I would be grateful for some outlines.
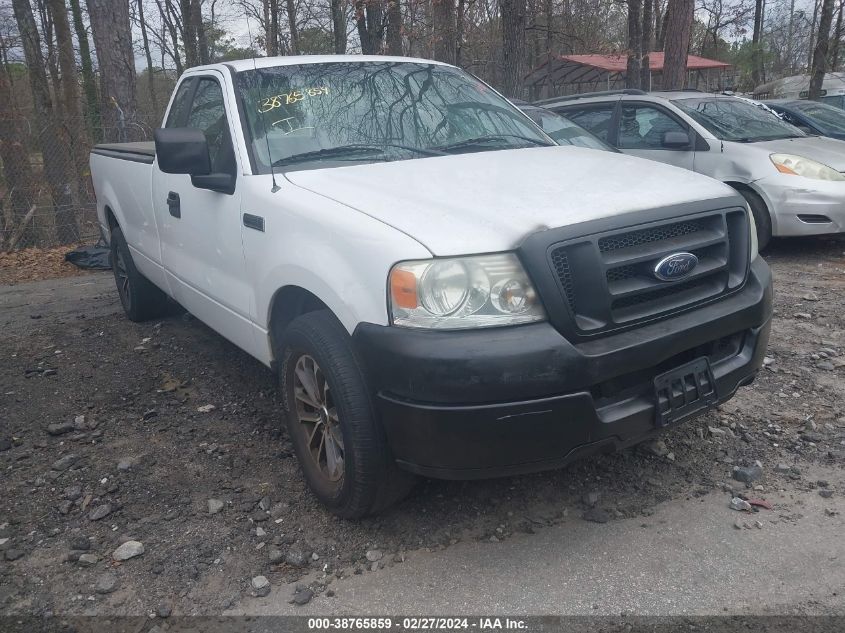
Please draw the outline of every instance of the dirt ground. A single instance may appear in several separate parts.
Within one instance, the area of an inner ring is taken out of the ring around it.
[[[265,368],[194,319],[182,314],[149,324],[131,324],[121,313],[108,274],[83,276],[90,298],[56,311],[50,302],[63,293],[75,293],[71,278],[48,287],[28,286],[0,303],[0,467],[3,473],[0,520],[0,613],[42,616],[52,614],[215,615],[251,599],[250,579],[263,574],[273,586],[305,578],[316,593],[341,592],[346,577],[382,573],[418,549],[441,550],[462,541],[505,541],[515,533],[532,534],[596,507],[607,520],[650,515],[657,503],[718,491],[725,496],[727,530],[736,519],[753,529],[756,516],[727,509],[733,493],[762,498],[777,490],[830,497],[844,493],[845,475],[822,482],[806,474],[823,465],[845,474],[845,332],[845,239],[806,239],[777,242],[766,256],[775,274],[776,312],[767,365],[755,383],[718,410],[666,433],[660,441],[618,454],[587,459],[560,471],[480,482],[422,481],[410,498],[382,516],[357,522],[342,521],[325,512],[307,491],[279,416],[274,377]],[[733,466],[753,466],[759,460],[764,475],[749,488],[732,478]],[[119,563],[113,560],[115,549],[129,540],[143,543],[143,554]],[[800,521],[800,509],[784,502],[764,512],[780,521]]]

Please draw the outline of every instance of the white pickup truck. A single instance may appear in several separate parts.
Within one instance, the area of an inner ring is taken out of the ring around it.
[[[330,510],[347,518],[378,512],[407,493],[415,475],[465,479],[507,475],[563,466],[580,455],[628,447],[729,398],[759,371],[769,336],[772,300],[770,270],[757,254],[752,221],[745,202],[733,189],[701,175],[629,156],[573,146],[556,146],[534,123],[488,85],[456,68],[431,61],[386,57],[320,56],[259,59],[193,68],[181,76],[154,143],[99,145],[92,151],[91,164],[102,231],[109,238],[118,293],[130,320],[159,317],[171,299],[278,374],[287,428],[309,486]]]

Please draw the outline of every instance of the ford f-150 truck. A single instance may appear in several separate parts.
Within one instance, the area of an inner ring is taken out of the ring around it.
[[[119,299],[132,321],[160,316],[172,300],[278,373],[286,426],[310,489],[333,513],[350,518],[380,511],[406,494],[416,475],[463,479],[508,475],[559,467],[584,454],[626,448],[725,401],[757,375],[769,338],[772,298],[770,271],[757,252],[752,218],[741,195],[715,180],[682,169],[605,151],[555,144],[533,122],[487,84],[450,65],[407,58],[345,56],[258,59],[192,68],[180,78],[154,143],[106,144],[92,150],[91,163],[101,229],[109,240]]]

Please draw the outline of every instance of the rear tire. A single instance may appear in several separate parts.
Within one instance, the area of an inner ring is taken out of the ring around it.
[[[111,262],[120,301],[128,318],[133,321],[140,322],[160,317],[167,313],[169,306],[166,294],[144,277],[136,268],[126,241],[120,228],[116,226],[112,229],[110,244]]]
[[[764,201],[759,195],[752,191],[747,189],[738,189],[738,192],[744,197],[752,212],[757,229],[758,250],[762,252],[768,245],[772,237],[772,227],[771,216]]]
[[[346,330],[329,310],[306,313],[292,321],[282,336],[279,373],[288,431],[309,488],[330,511],[343,518],[353,519],[380,512],[405,497],[411,490],[416,480],[414,476],[398,468],[388,446],[382,426],[376,418],[362,369]]]

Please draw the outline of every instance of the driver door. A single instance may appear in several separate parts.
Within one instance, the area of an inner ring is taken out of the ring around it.
[[[231,105],[221,75],[214,71],[182,79],[193,84],[184,90],[181,84],[176,94],[182,97],[181,105],[174,99],[165,127],[190,127],[202,130],[208,141],[212,172],[234,174],[235,186],[232,195],[194,186],[190,175],[162,173],[158,168],[153,171],[153,196],[156,218],[160,233],[163,263],[174,298],[191,313],[245,350],[255,349],[249,316],[252,294],[247,283],[241,238],[242,167],[233,143],[234,133],[232,125],[234,109]]]
[[[694,169],[694,132],[666,110],[653,104],[622,101],[618,118],[617,140],[616,145],[622,152],[692,170]],[[663,143],[666,132],[679,132],[687,134],[690,138],[689,146],[685,148],[670,148]]]

